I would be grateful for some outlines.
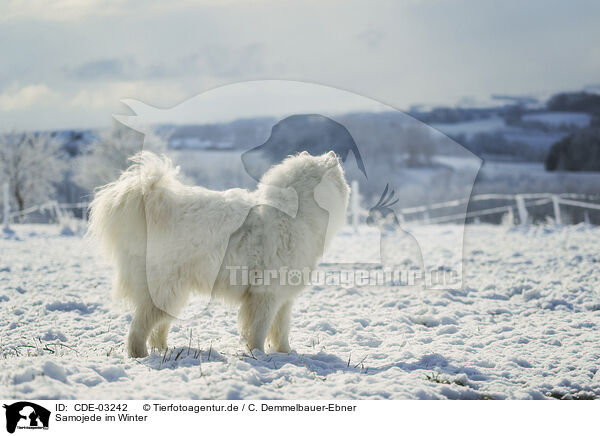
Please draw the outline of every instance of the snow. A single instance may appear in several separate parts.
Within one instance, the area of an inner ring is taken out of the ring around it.
[[[491,399],[597,398],[600,394],[599,354],[600,290],[600,228],[582,225],[559,227],[551,226],[511,227],[476,225],[466,226],[464,249],[464,289],[420,291],[401,287],[314,286],[303,291],[294,308],[291,342],[294,351],[288,354],[250,352],[241,346],[236,324],[236,309],[215,302],[206,307],[206,300],[193,300],[188,311],[203,315],[173,324],[169,338],[170,351],[139,359],[127,358],[123,344],[131,316],[111,303],[109,296],[112,268],[96,254],[93,245],[77,236],[61,236],[57,225],[14,225],[15,235],[0,240],[0,398],[30,399],[188,398],[193,399],[404,399]],[[348,228],[334,243],[346,250],[361,250],[361,243]],[[429,233],[433,239],[461,230],[457,225],[439,225],[414,230]]]
[[[590,114],[586,113],[570,112],[544,112],[540,113],[526,114],[522,117],[524,121],[532,121],[539,122],[551,126],[556,127],[564,125],[567,126],[586,127],[590,124],[591,118]]]
[[[457,123],[432,123],[431,126],[447,135],[454,137],[460,134],[464,134],[469,140],[475,135],[479,133],[487,133],[504,130],[506,127],[504,119],[498,116],[493,116],[493,117]]]
[[[504,137],[509,141],[516,141],[524,143],[531,147],[542,148],[550,148],[552,144],[556,143],[568,135],[568,132],[564,131],[560,132],[553,131],[547,132],[532,129],[512,128],[508,128],[502,131]]]

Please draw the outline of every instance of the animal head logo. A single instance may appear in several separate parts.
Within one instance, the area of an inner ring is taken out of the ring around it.
[[[394,205],[398,203],[399,199],[394,199],[395,192],[393,189],[388,195],[389,184],[386,184],[383,192],[377,203],[369,209],[369,213],[366,221],[367,225],[376,225],[381,222],[385,222],[386,223],[391,222],[391,224],[398,225],[400,224],[398,219],[392,208]]]
[[[451,209],[455,230],[439,238],[432,237],[431,227],[417,224],[429,221],[414,208],[431,202],[459,198],[469,198],[482,161],[463,147],[425,124],[389,106],[346,91],[309,83],[275,80],[265,80],[238,83],[217,88],[195,96],[169,109],[159,109],[132,99],[121,100],[135,113],[131,115],[113,115],[119,122],[142,133],[149,134],[156,131],[156,126],[211,125],[222,128],[235,120],[268,119],[272,126],[263,133],[252,133],[241,138],[223,161],[228,167],[219,169],[212,156],[196,153],[196,161],[191,165],[194,153],[187,153],[181,164],[185,173],[185,165],[193,167],[191,176],[203,175],[199,183],[212,188],[210,174],[220,177],[225,173],[233,187],[251,188],[270,167],[279,163],[287,156],[306,151],[314,156],[333,150],[343,163],[346,178],[359,188],[354,194],[361,197],[363,205],[373,204],[364,211],[357,201],[359,220],[369,225],[352,236],[360,250],[348,250],[335,245],[323,256],[323,263],[344,265],[359,264],[389,266],[411,263],[424,272],[452,271],[452,282],[425,284],[426,289],[462,288],[462,260],[464,224],[468,204],[462,203]],[[280,203],[274,206],[294,217],[298,199],[293,191],[280,192]],[[225,239],[215,255],[223,257],[228,243]],[[406,243],[415,254],[408,261],[404,252]],[[219,272],[217,268],[209,279],[213,284]],[[236,222],[240,227],[246,218],[243,213]],[[202,137],[196,137],[195,142],[208,141]],[[230,228],[232,235],[237,228]]]
[[[6,428],[8,433],[14,433],[17,428],[22,429],[48,429],[49,427],[50,411],[43,407],[31,402],[22,401],[8,405],[4,404],[6,419]]]
[[[361,154],[352,136],[344,126],[330,118],[319,114],[298,114],[284,118],[273,126],[269,138],[264,143],[245,152],[241,156],[245,171],[254,179],[258,181],[267,170],[289,156],[305,151],[314,156],[321,155],[333,150],[344,163],[352,151],[358,168],[366,179],[367,174]]]

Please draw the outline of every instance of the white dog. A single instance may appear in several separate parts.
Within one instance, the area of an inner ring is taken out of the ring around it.
[[[264,271],[301,270],[314,267],[337,230],[344,224],[349,192],[340,163],[334,152],[314,157],[305,152],[288,158],[268,171],[263,177],[256,191],[233,189],[220,192],[182,184],[177,178],[177,170],[166,156],[159,157],[149,152],[142,152],[134,157],[132,166],[123,173],[118,180],[99,189],[91,205],[89,232],[97,238],[116,266],[114,293],[133,302],[135,311],[128,338],[129,356],[142,357],[147,355],[147,339],[153,348],[166,348],[170,323],[186,302],[191,291],[200,292],[239,304],[239,329],[249,348],[263,351],[267,338],[276,351],[289,352],[288,336],[293,298],[303,289],[303,284],[293,285],[281,282],[279,278],[249,285],[240,280],[232,282],[231,273],[245,267],[249,270]]]

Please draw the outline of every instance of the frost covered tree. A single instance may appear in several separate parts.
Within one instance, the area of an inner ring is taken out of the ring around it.
[[[112,129],[108,129],[100,133],[99,138],[89,146],[89,151],[78,158],[75,167],[74,181],[79,186],[91,192],[97,187],[113,181],[130,165],[129,158],[144,149],[159,153],[165,152],[168,134],[148,134],[144,135],[117,123]]]
[[[9,183],[10,202],[20,211],[27,207],[44,202],[53,197],[56,191],[56,184],[62,181],[66,164],[62,157],[60,145],[50,134],[42,133],[13,133],[4,134],[0,138],[0,181]]]

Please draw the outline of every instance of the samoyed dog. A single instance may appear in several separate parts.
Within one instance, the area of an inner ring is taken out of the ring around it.
[[[249,348],[264,351],[266,343],[277,352],[290,352],[288,337],[293,301],[305,284],[283,280],[279,277],[263,277],[263,281],[232,279],[232,274],[243,270],[265,272],[313,269],[336,232],[345,222],[349,191],[340,162],[334,151],[314,157],[306,152],[287,158],[267,171],[255,191],[236,189],[217,191],[183,184],[178,178],[178,170],[167,157],[143,151],[132,158],[132,164],[116,181],[97,189],[90,211],[89,233],[96,238],[115,266],[114,295],[128,300],[135,309],[126,344],[131,357],[142,357],[148,354],[147,341],[152,348],[166,348],[170,324],[181,310],[193,291],[240,305],[238,320],[239,331]]]

